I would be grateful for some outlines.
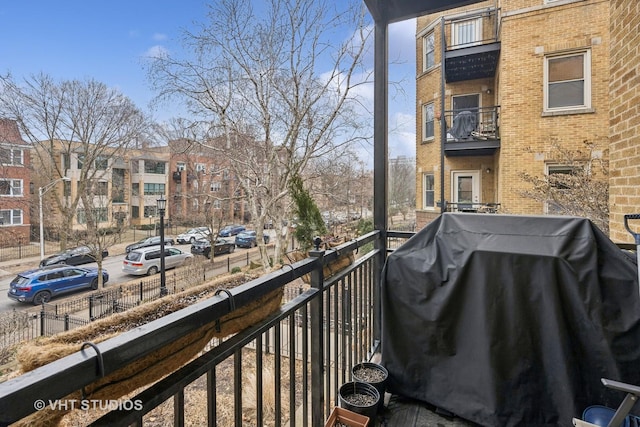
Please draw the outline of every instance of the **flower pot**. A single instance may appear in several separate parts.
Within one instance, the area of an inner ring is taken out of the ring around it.
[[[326,422],[324,427],[336,427],[336,424],[338,424],[349,427],[368,427],[370,421],[368,417],[340,407],[334,407],[329,417]]]
[[[381,398],[376,388],[370,384],[355,381],[349,382],[342,385],[339,390],[339,406],[343,408],[365,416],[369,418],[371,425],[375,425],[375,420],[379,402]]]
[[[363,362],[352,367],[352,376],[354,381],[364,382],[374,386],[380,395],[380,399],[378,408],[378,412],[384,410],[384,397],[388,375],[388,371],[382,365],[369,362]]]

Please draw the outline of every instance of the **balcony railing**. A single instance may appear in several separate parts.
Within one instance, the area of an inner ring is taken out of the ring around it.
[[[480,107],[445,111],[445,117],[447,133],[446,135],[445,154],[449,156],[456,155],[490,155],[494,153],[496,149],[500,148],[500,129],[499,124],[500,106],[492,106],[488,107]]]
[[[445,60],[445,75],[447,83],[484,78],[491,78],[495,76],[500,50],[500,43],[498,39],[499,29],[498,10],[495,9],[461,16],[444,21],[444,35],[446,43]]]
[[[273,421],[274,425],[322,425],[336,402],[339,385],[350,380],[350,368],[355,364],[370,359],[379,348],[380,303],[377,271],[380,253],[376,248],[363,255],[363,247],[374,245],[381,234],[375,231],[328,251],[312,251],[311,256],[216,296],[92,346],[0,384],[0,425],[16,422],[35,412],[41,402],[48,408],[74,396],[90,384],[171,344],[210,321],[232,313],[279,288],[310,274],[310,286],[265,319],[230,337],[214,340],[193,360],[127,400],[136,405],[122,405],[92,421],[94,425],[142,425],[165,415],[168,424],[182,425],[193,416],[193,405],[184,404],[200,397],[205,404],[204,417],[193,423],[213,425],[263,425],[267,421]],[[353,263],[325,281],[322,268],[349,251],[358,255]],[[224,392],[230,393],[230,399],[223,400]]]

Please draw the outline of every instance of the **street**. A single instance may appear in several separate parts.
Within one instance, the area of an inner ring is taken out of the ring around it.
[[[128,275],[122,272],[122,264],[125,254],[119,254],[114,256],[109,256],[103,260],[103,267],[109,274],[109,279],[106,288],[146,276],[134,276]],[[217,264],[224,260],[225,266],[221,266],[215,269],[215,274],[220,274],[227,271],[227,261],[228,257],[232,266],[241,266],[246,265],[248,259],[258,259],[258,249],[246,249],[236,248],[235,252],[231,254],[220,255],[216,257]],[[15,310],[25,310],[35,308],[30,304],[21,303],[9,299],[7,295],[10,283],[16,275],[12,275],[0,279],[0,313]],[[90,291],[86,290],[68,294],[59,298],[52,300],[52,304],[67,298],[77,298]],[[183,244],[175,246],[186,252],[190,252],[190,244]],[[80,267],[97,267],[96,262],[79,266]],[[22,271],[32,268],[37,268],[37,264],[30,266],[26,266]]]

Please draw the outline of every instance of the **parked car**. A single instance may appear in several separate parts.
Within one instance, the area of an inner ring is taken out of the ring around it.
[[[128,245],[125,249],[126,253],[128,253],[135,249],[159,245],[160,243],[160,236],[154,236],[152,237],[144,238],[135,243]],[[172,246],[175,244],[174,239],[169,237],[165,237],[164,241],[166,246]]]
[[[211,253],[211,244],[209,239],[201,239],[194,242],[191,247],[191,253],[195,255],[203,255],[210,259]],[[224,239],[218,238],[214,245],[214,256],[226,253],[233,253],[235,249],[235,245],[234,242]]]
[[[40,262],[39,266],[42,267],[49,265],[61,264],[72,265],[80,265],[95,262],[96,257],[92,249],[87,246],[79,246],[52,255],[45,258]],[[102,250],[102,259],[106,258],[109,254],[108,250]]]
[[[197,240],[207,238],[211,232],[210,231],[209,227],[196,227],[198,228],[193,228],[184,233],[177,235],[176,239],[179,244],[189,243],[193,244]]]
[[[64,265],[51,265],[46,267],[25,271],[20,273],[11,281],[8,293],[8,298],[21,302],[37,305],[50,301],[53,297],[82,289],[98,289],[98,269],[93,267],[79,267]],[[109,278],[108,272],[102,269],[103,283],[107,283]]]
[[[257,246],[257,235],[256,231],[251,230],[249,231],[245,231],[238,233],[235,239],[235,245],[239,247],[245,248],[249,248]],[[263,238],[266,245],[269,241],[269,236],[265,234]]]
[[[153,275],[159,272],[161,267],[161,253],[159,245],[158,246],[146,247],[133,250],[126,255],[123,263],[122,272],[132,275]],[[193,255],[174,247],[165,247],[165,270],[171,269],[181,266],[189,259],[193,259]]]
[[[242,225],[229,225],[224,227],[219,231],[218,236],[221,237],[227,237],[234,236],[241,232],[245,231],[247,229]]]

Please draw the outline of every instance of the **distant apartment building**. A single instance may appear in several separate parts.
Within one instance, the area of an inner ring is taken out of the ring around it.
[[[236,175],[232,172],[228,158],[220,155],[220,151],[185,140],[175,140],[169,142],[171,176],[169,184],[169,191],[171,197],[168,207],[172,217],[178,222],[185,223],[194,223],[199,221],[199,225],[238,223],[246,222],[246,203]],[[215,145],[221,141],[210,141],[210,145]]]
[[[30,152],[31,146],[23,140],[16,122],[8,119],[0,119],[0,246],[16,245],[16,243],[27,244],[30,240]]]
[[[417,18],[417,63],[416,94],[417,98],[416,191],[417,225],[423,226],[437,216],[445,206],[447,210],[477,212],[498,210],[503,213],[524,214],[555,213],[553,204],[538,202],[523,195],[528,186],[522,175],[542,176],[546,174],[569,173],[573,170],[557,152],[556,147],[566,150],[582,149],[586,140],[596,145],[594,156],[608,156],[610,55],[609,1],[596,0],[492,0]]]

